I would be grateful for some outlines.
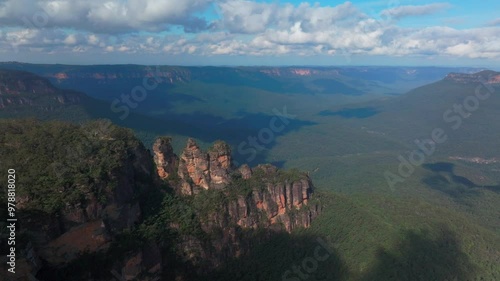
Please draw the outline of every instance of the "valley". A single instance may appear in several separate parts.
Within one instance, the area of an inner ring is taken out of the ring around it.
[[[2,149],[7,152],[17,130],[25,130],[23,142],[33,143],[50,133],[55,140],[59,136],[79,147],[79,135],[99,123],[84,124],[95,119],[106,119],[126,129],[113,130],[117,134],[92,143],[92,151],[100,151],[102,170],[90,171],[92,188],[114,181],[102,172],[120,164],[136,166],[135,162],[122,162],[121,153],[133,151],[139,159],[151,157],[143,161],[150,172],[164,164],[163,174],[178,174],[167,165],[177,160],[151,162],[160,136],[170,136],[165,155],[154,159],[170,159],[174,153],[184,159],[213,150],[218,140],[224,140],[231,149],[231,160],[236,168],[246,164],[254,170],[266,163],[291,172],[282,174],[273,168],[270,173],[278,178],[296,179],[295,169],[303,171],[314,187],[313,199],[318,201],[321,212],[316,215],[316,203],[308,204],[314,214],[314,220],[297,220],[307,228],[285,228],[289,230],[270,237],[265,233],[242,233],[248,240],[223,240],[230,244],[241,243],[242,255],[229,254],[235,249],[216,245],[221,252],[208,250],[202,258],[220,265],[189,275],[194,269],[207,268],[195,255],[184,252],[183,264],[174,263],[175,255],[166,260],[178,266],[179,272],[162,266],[164,277],[184,276],[185,280],[281,280],[286,271],[313,255],[319,237],[328,245],[329,258],[307,276],[307,280],[498,280],[500,276],[500,180],[498,113],[500,105],[500,73],[471,68],[340,67],[194,67],[121,65],[83,66],[2,63],[0,75],[0,114],[3,128]],[[142,220],[139,224],[145,232],[125,232],[113,238],[133,246],[137,236],[170,241],[168,237],[160,236],[162,227],[182,232],[198,231],[196,219],[207,213],[205,209],[221,206],[225,197],[215,190],[179,200],[166,193],[163,198],[169,207],[158,214],[167,220]],[[56,156],[65,159],[65,150],[43,144],[40,152],[45,158],[33,163],[33,171],[40,170]],[[8,152],[9,165],[21,160],[31,164],[29,153],[21,149],[16,152]],[[153,253],[146,244],[129,251],[120,244],[115,253]],[[24,176],[25,186],[45,180],[40,173],[31,172]],[[135,168],[129,168],[136,171],[143,192],[152,186],[150,179]],[[44,212],[51,212],[61,204],[54,194],[54,201],[41,201]],[[190,239],[179,243],[195,249],[206,249],[203,240]],[[254,212],[259,204],[246,201],[252,211],[246,220],[261,221]],[[198,187],[205,179],[192,174],[193,168],[186,167],[186,172]],[[44,125],[22,121],[8,120],[28,117],[41,119]],[[184,186],[190,195],[196,189],[186,175]],[[385,175],[388,171],[398,178],[394,185],[389,184]],[[91,267],[94,256],[84,256],[81,261]],[[89,161],[98,161],[85,152],[74,151]],[[68,264],[64,272],[76,271],[78,264]],[[87,168],[76,165],[69,168],[77,172]],[[212,236],[230,238],[214,230]],[[69,193],[68,198],[77,199],[82,195]],[[147,206],[146,197],[140,197],[141,206]],[[105,141],[109,138],[127,140],[123,142]],[[202,167],[206,160],[192,160]],[[72,182],[85,185],[77,176]],[[195,152],[186,154],[187,147]],[[74,122],[58,124],[61,120]]]

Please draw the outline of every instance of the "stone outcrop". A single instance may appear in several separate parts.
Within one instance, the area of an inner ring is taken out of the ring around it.
[[[144,146],[131,135],[120,139],[125,147],[115,150],[119,145],[112,142],[117,136],[126,136],[126,130],[111,135],[111,129],[104,124],[87,127],[88,143],[79,138],[80,143],[92,150],[107,148],[108,154],[103,154],[114,161],[105,161],[113,167],[82,183],[76,182],[64,169],[64,165],[71,165],[73,158],[54,167],[57,171],[54,176],[66,178],[72,184],[57,186],[62,194],[78,190],[78,200],[64,200],[62,205],[53,211],[39,210],[35,203],[37,199],[28,193],[19,196],[18,211],[20,224],[19,233],[29,233],[28,243],[19,245],[18,265],[23,274],[17,275],[15,280],[78,280],[70,275],[76,263],[80,274],[85,273],[88,280],[156,280],[160,277],[170,280],[188,280],[189,271],[200,277],[218,268],[230,259],[250,253],[255,245],[272,237],[278,232],[290,232],[297,228],[308,227],[320,211],[320,205],[312,198],[313,184],[306,174],[295,171],[283,171],[271,165],[233,167],[230,146],[220,140],[205,152],[190,138],[180,157],[175,154],[169,138],[159,138],[153,145],[152,155]],[[94,167],[96,159],[93,154],[77,153],[79,163],[87,163],[80,167]],[[168,184],[176,192],[175,196],[163,187]],[[82,268],[80,264],[88,264],[93,268]],[[70,146],[69,153],[78,148]],[[81,177],[90,175],[82,172]]]
[[[209,189],[210,182],[209,159],[208,154],[203,152],[193,139],[188,139],[186,147],[180,157],[180,162],[178,170],[178,175],[182,181],[182,190],[184,194],[192,194],[198,192],[199,188],[205,189]]]
[[[176,172],[178,166],[179,160],[178,156],[174,153],[171,144],[171,138],[158,138],[153,146],[154,159],[157,169],[158,174],[161,179],[165,179]]]
[[[227,197],[233,199],[224,201],[219,208],[220,212],[212,214],[202,224],[208,233],[213,226],[223,227],[230,225],[238,225],[239,227],[255,229],[261,226],[268,227],[279,224],[288,232],[292,231],[295,227],[308,227],[313,219],[319,212],[319,206],[307,206],[313,192],[313,186],[309,177],[303,173],[282,171],[271,165],[260,165],[252,169],[246,164],[238,168],[233,167],[230,146],[221,141],[215,142],[213,146],[209,148],[207,153],[203,152],[193,139],[188,139],[187,144],[180,157],[178,168],[178,176],[181,181],[171,182],[178,193],[185,195],[196,195],[205,190],[220,190]],[[172,172],[177,159],[169,143],[160,138],[155,143],[153,149],[159,177],[165,180],[171,179],[176,175],[164,172],[164,167],[171,167]],[[168,164],[164,161],[173,161]]]
[[[244,164],[238,169],[243,179],[249,179],[252,175],[252,171],[250,167],[246,164]]]
[[[229,174],[232,167],[231,150],[229,146],[225,143],[221,141],[217,141],[209,150],[208,154],[209,164],[209,173],[211,182],[211,186],[215,188],[222,188],[226,186],[230,182],[230,178]]]
[[[279,172],[276,167],[269,165],[256,166],[253,173],[257,176],[264,180],[255,182],[250,194],[246,196],[242,195],[238,196],[236,200],[229,201],[227,209],[231,223],[234,223],[244,228],[258,228],[259,226],[270,227],[274,224],[281,224],[286,231],[290,232],[297,227],[309,227],[312,220],[316,217],[319,212],[319,206],[315,205],[307,206],[313,191],[312,181],[305,175],[299,179],[280,182],[273,181],[275,176]],[[265,217],[257,216],[257,214],[265,214]],[[250,177],[244,181],[253,181]]]
[[[312,198],[313,186],[309,177],[303,173],[282,171],[271,165],[260,165],[252,169],[245,164],[238,169],[228,169],[229,183],[224,187],[209,187],[209,190],[194,194],[194,201],[202,201],[213,208],[198,214],[201,227],[206,236],[218,238],[209,240],[191,235],[183,236],[178,246],[178,252],[183,259],[189,261],[194,264],[200,274],[208,272],[224,263],[227,259],[241,256],[249,253],[252,249],[255,238],[256,233],[261,233],[257,240],[261,242],[268,239],[278,232],[290,232],[297,228],[308,228],[321,210],[321,206]],[[214,201],[212,197],[204,197],[206,193],[219,192],[222,200]]]
[[[260,191],[256,189],[251,191],[249,195],[241,195],[229,201],[221,206],[222,210],[215,214],[208,220],[201,223],[208,226],[206,230],[215,225],[223,227],[227,225],[237,225],[246,229],[256,229],[260,227],[270,227],[275,224],[281,224],[284,230],[289,232],[298,227],[309,227],[311,222],[319,212],[319,206],[315,205],[307,206],[311,195],[307,193],[312,191],[308,183],[304,181],[305,185],[300,181],[288,184],[267,185],[266,189]],[[293,198],[291,194],[298,196],[295,203]]]
[[[208,272],[224,263],[227,259],[237,257],[250,252],[255,238],[255,232],[264,235],[258,239],[267,239],[277,232],[290,232],[297,228],[308,228],[312,221],[321,211],[319,203],[312,198],[313,188],[311,180],[307,174],[296,171],[283,171],[272,165],[262,165],[252,168],[245,164],[235,168],[232,163],[231,149],[226,143],[219,141],[209,148],[207,153],[203,152],[193,139],[189,139],[180,157],[177,180],[174,173],[165,178],[161,168],[168,164],[157,161],[159,176],[169,183],[182,196],[191,196],[191,201],[209,207],[197,212],[198,222],[205,236],[218,238],[207,240],[191,234],[182,235],[176,249],[181,258],[193,264],[200,274]],[[155,159],[177,159],[166,155],[157,155],[159,150],[155,148]],[[164,148],[163,151],[169,151],[167,155],[173,155],[170,148]],[[180,228],[177,224],[172,228]]]
[[[181,193],[189,195],[198,193],[200,190],[205,189],[215,188],[219,189],[225,187],[230,181],[229,175],[232,168],[231,151],[228,145],[221,141],[216,142],[209,150],[208,153],[203,152],[193,139],[188,139],[187,144],[180,157],[180,162],[178,166],[178,175],[181,180],[181,185],[180,187]],[[165,158],[164,154],[160,154],[156,158]]]

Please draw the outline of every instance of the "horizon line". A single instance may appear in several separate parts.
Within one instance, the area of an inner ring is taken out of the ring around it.
[[[244,65],[234,64],[201,64],[197,65],[193,64],[153,64],[121,63],[82,64],[62,63],[41,63],[17,61],[0,61],[0,64],[20,64],[43,65],[79,66],[124,66],[128,65],[133,66],[149,66],[153,65],[158,66],[185,67],[225,67],[229,68],[248,67],[275,67],[279,68],[294,67],[329,68],[334,67],[344,68],[353,67],[380,67],[395,68],[400,67],[423,68],[479,68],[491,70],[496,69],[500,70],[500,66],[468,65],[391,65],[369,64],[347,64],[337,65],[333,64],[329,65],[319,64],[300,64],[268,65],[256,64],[254,65],[250,64]]]

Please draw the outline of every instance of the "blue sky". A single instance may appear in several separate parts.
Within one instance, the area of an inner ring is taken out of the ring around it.
[[[0,61],[19,61],[41,63],[91,64],[118,63],[197,65],[445,65],[482,66],[499,68],[500,59],[500,1],[431,1],[409,0],[365,1],[316,1],[200,0],[0,0]]]

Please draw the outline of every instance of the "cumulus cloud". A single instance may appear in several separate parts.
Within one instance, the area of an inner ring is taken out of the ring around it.
[[[52,27],[71,28],[101,33],[119,33],[145,31],[158,31],[167,30],[172,26],[181,26],[187,32],[196,32],[207,28],[208,24],[205,19],[195,16],[196,12],[203,11],[213,0],[185,0],[181,1],[173,0],[109,0],[105,1],[97,0],[4,0],[0,5],[0,23],[11,26],[19,26],[27,28],[45,28]]]
[[[63,43],[69,45],[73,45],[77,43],[77,40],[75,35],[73,34],[71,34],[67,36],[63,41]]]
[[[15,49],[19,51],[62,54],[67,53],[109,54],[113,52],[116,56],[132,53],[138,54],[220,56],[318,56],[374,55],[381,56],[440,56],[493,59],[500,59],[500,23],[472,29],[456,29],[445,26],[431,26],[424,28],[414,28],[400,27],[395,19],[413,15],[425,15],[446,9],[450,5],[442,3],[419,6],[401,6],[384,10],[382,19],[366,15],[353,4],[348,2],[334,6],[304,3],[296,5],[276,2],[257,2],[245,0],[187,0],[183,1],[163,0],[84,0],[0,0],[0,23],[10,27],[0,29],[0,50]],[[218,16],[209,23],[200,14],[209,5],[215,5]],[[184,28],[185,32],[145,32],[143,31],[164,31],[173,26]],[[26,19],[35,25],[26,27]]]
[[[286,28],[300,21],[303,29],[307,31],[328,28],[337,25],[346,24],[346,20],[354,21],[362,17],[362,13],[349,2],[332,7],[330,6],[311,5],[308,3],[303,3],[298,6],[290,4],[260,3],[244,0],[230,0],[219,4],[218,6],[222,18],[213,25],[220,29],[226,29],[234,33],[260,33],[273,28]]]
[[[218,28],[228,30],[235,33],[256,33],[264,31],[278,20],[277,15],[280,10],[278,4],[256,3],[258,2],[240,0],[238,1],[228,1],[219,4],[219,8],[222,18],[220,21],[215,24]]]
[[[381,13],[382,16],[391,18],[395,19],[399,19],[404,17],[413,16],[430,15],[442,11],[451,7],[450,3],[432,3],[434,4],[420,5],[412,5],[400,6],[384,10]]]

